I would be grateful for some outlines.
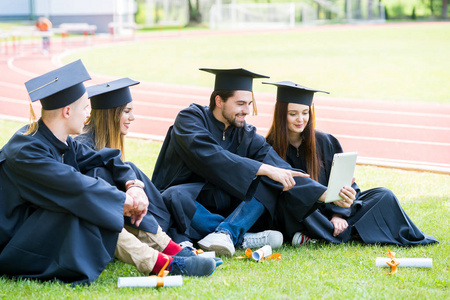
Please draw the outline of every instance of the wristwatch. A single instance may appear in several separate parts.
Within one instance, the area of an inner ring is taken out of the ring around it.
[[[145,188],[145,184],[141,181],[137,179],[133,180],[131,180],[127,181],[125,186],[127,190],[132,187],[138,187],[143,189]]]

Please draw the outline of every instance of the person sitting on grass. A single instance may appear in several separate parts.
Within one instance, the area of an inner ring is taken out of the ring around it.
[[[122,162],[120,150],[107,148],[97,151],[73,140],[70,134],[80,134],[90,111],[89,101],[83,82],[91,78],[80,60],[25,82],[31,101],[41,100],[42,114],[40,119],[18,130],[0,151],[0,274],[12,277],[31,278],[42,280],[55,280],[75,284],[87,284],[97,279],[100,274],[113,259],[119,233],[124,229],[124,216],[130,217],[130,222],[138,227],[148,211],[148,198],[142,189],[135,183],[136,175],[130,167]],[[171,274],[182,274],[188,271],[193,274],[210,275],[215,269],[215,261],[202,259],[177,256],[178,249],[169,246],[156,260],[152,272],[157,273],[167,264]],[[115,187],[102,179],[84,175],[95,167],[103,167],[109,170],[115,183]]]
[[[303,220],[296,218],[296,211],[287,206],[281,200],[278,204],[278,214],[277,219],[281,230],[288,237],[293,239],[291,244],[302,245],[311,239],[319,239],[334,243],[344,243],[354,239],[362,240],[365,244],[395,244],[403,246],[410,245],[423,245],[438,242],[435,238],[425,234],[418,229],[405,213],[393,192],[385,188],[377,188],[364,191],[360,190],[355,182],[351,186],[343,187],[340,194],[343,198],[350,194],[355,195],[356,199],[349,208],[339,207],[331,203],[323,204],[319,209]],[[304,170],[315,180],[327,187],[334,154],[344,152],[339,142],[333,135],[315,130],[315,122],[313,104],[313,93],[322,91],[311,89],[289,81],[274,83],[265,83],[277,86],[277,95],[272,125],[267,136],[267,141],[292,167]]]
[[[147,263],[155,260],[159,256],[158,251],[165,249],[168,245],[177,251],[182,250],[185,256],[196,256],[192,248],[186,247],[183,250],[173,242],[166,232],[170,229],[172,236],[178,239],[177,243],[186,241],[186,237],[175,228],[174,221],[165,204],[160,193],[154,186],[148,177],[132,162],[125,162],[124,142],[130,126],[135,119],[133,111],[133,101],[129,87],[140,83],[129,78],[123,78],[113,81],[93,86],[87,88],[92,110],[81,135],[75,136],[76,141],[83,143],[95,150],[107,148],[117,149],[121,151],[121,159],[132,168],[137,177],[135,183],[140,185],[149,199],[148,213],[143,219],[138,229],[128,221],[119,236],[115,256],[121,260],[137,267],[140,272],[147,273],[152,271],[153,265]],[[95,168],[89,175],[102,178],[114,185],[111,175],[106,168]],[[215,258],[216,265],[222,264],[221,258]]]
[[[250,112],[250,107],[256,108],[253,96],[253,78],[268,77],[242,69],[200,69],[215,75],[215,86],[210,98],[209,107],[197,104],[193,104],[179,112],[174,124],[169,130],[156,163],[152,179],[156,187],[163,192],[166,201],[176,203],[172,206],[186,206],[192,209],[184,219],[190,229],[190,238],[197,240],[200,247],[205,250],[214,250],[217,254],[231,256],[235,253],[235,246],[246,248],[257,248],[269,244],[274,248],[281,247],[283,240],[281,233],[270,229],[278,200],[289,203],[301,219],[316,209],[324,201],[326,188],[303,173],[292,169],[256,131],[255,127],[246,123],[245,118]],[[352,198],[338,201],[338,204],[347,207],[352,203]],[[253,231],[266,230],[258,233],[249,233]]]

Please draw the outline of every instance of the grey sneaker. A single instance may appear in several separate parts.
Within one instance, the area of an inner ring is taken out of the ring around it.
[[[196,276],[200,277],[201,276],[209,276],[215,271],[216,265],[215,261],[211,258],[200,257],[196,255],[188,257],[173,256],[173,260],[168,267],[169,274],[173,275]]]
[[[266,245],[270,245],[274,249],[281,247],[283,240],[283,236],[281,232],[277,231],[269,230],[257,233],[248,233],[244,234],[244,238],[242,243],[241,248],[260,248]]]
[[[300,232],[296,232],[298,233],[295,233],[292,241],[292,245],[295,246],[300,246],[310,242],[314,242],[315,241]]]
[[[228,256],[232,256],[235,252],[235,248],[233,243],[229,235],[225,233],[221,232],[215,232],[209,234],[204,238],[198,241],[198,245],[205,251],[214,251],[217,256],[221,255]]]

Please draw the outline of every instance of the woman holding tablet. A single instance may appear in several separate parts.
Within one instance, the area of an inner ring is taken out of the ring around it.
[[[340,197],[355,197],[356,199],[350,208],[343,208],[329,203],[323,205],[302,222],[298,222],[295,217],[295,212],[290,211],[283,207],[283,202],[279,200],[277,222],[286,238],[293,238],[292,245],[301,245],[312,239],[320,239],[335,243],[342,243],[357,238],[368,244],[380,243],[385,244],[410,245],[427,244],[438,242],[434,237],[426,235],[417,228],[402,209],[398,200],[392,192],[385,188],[376,188],[365,191],[361,191],[356,183],[341,189]],[[339,141],[332,135],[315,130],[313,99],[314,93],[322,91],[312,89],[287,81],[275,83],[265,83],[277,86],[277,100],[274,113],[273,122],[266,139],[278,154],[295,168],[304,170],[315,180],[327,187],[334,154],[343,152]]]

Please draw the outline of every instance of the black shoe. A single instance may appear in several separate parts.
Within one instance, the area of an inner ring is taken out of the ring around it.
[[[185,257],[177,256],[173,256],[173,261],[169,265],[168,269],[170,275],[198,276],[210,276],[214,272],[216,267],[216,263],[213,259],[209,258],[202,257],[195,255],[196,256]]]

